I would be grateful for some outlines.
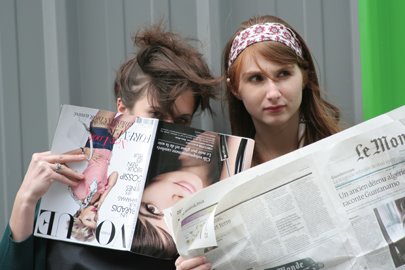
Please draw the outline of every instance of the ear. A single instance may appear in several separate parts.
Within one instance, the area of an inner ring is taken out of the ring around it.
[[[238,92],[233,90],[234,89],[230,89],[232,94],[234,95],[234,97],[240,100],[241,100],[241,98]]]
[[[227,88],[237,99],[241,100],[240,96],[237,90],[236,92],[235,90],[232,86],[231,81],[230,83],[230,78],[227,78],[226,80]]]
[[[116,103],[117,111],[123,114],[127,111],[127,107],[124,104],[121,98],[117,98]]]

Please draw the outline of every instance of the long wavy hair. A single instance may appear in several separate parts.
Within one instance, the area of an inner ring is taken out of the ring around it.
[[[339,120],[340,122],[340,114],[339,109],[322,97],[317,75],[310,51],[302,37],[285,21],[275,16],[265,15],[267,16],[254,17],[242,23],[239,28],[228,42],[223,53],[223,69],[224,79],[229,78],[230,82],[226,86],[226,95],[232,132],[235,135],[244,136],[254,138],[256,131],[251,116],[247,111],[242,101],[236,98],[232,93],[232,89],[237,90],[239,86],[239,77],[244,57],[249,54],[258,54],[271,61],[280,64],[297,64],[302,71],[305,85],[303,92],[302,102],[300,108],[300,117],[306,122],[305,139],[305,145],[312,143],[340,131]],[[292,49],[278,42],[268,41],[257,43],[248,47],[240,54],[232,65],[228,68],[228,61],[232,43],[237,34],[252,25],[273,22],[280,23],[290,28],[295,33],[302,47],[303,58],[299,57]]]

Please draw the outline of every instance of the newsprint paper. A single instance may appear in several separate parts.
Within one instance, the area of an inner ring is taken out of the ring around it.
[[[185,257],[205,255],[212,264],[214,269],[256,269],[279,270],[325,269],[376,269],[405,269],[405,105],[395,110],[362,123],[320,141],[231,177],[232,181],[222,181],[199,192],[166,210],[166,218],[180,254]]]

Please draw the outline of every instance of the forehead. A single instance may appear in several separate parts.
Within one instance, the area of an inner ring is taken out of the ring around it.
[[[282,64],[292,64],[297,63],[297,57],[295,53],[290,48],[279,42],[273,41],[265,41],[253,44],[248,47],[241,53],[240,58],[252,58],[250,59],[259,58],[263,58],[275,63]]]
[[[173,110],[174,115],[178,114],[193,114],[195,110],[197,105],[196,103],[196,99],[193,92],[191,88],[182,92],[176,99],[174,103]]]
[[[242,74],[248,72],[257,71],[268,72],[289,66],[293,66],[290,64],[284,63],[284,64],[276,62],[260,54],[246,54],[241,58],[240,67],[240,74]]]
[[[191,88],[182,91],[177,96],[175,100],[173,97],[176,93],[161,93],[157,91],[146,91],[141,95],[137,98],[131,110],[137,110],[151,109],[158,110],[164,114],[169,114],[174,116],[188,114],[193,115],[197,105],[195,96]]]

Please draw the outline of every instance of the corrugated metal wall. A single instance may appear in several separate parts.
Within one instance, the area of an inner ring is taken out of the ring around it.
[[[202,43],[193,43],[202,50],[215,75],[219,74],[223,46],[241,21],[254,15],[271,14],[284,18],[302,34],[313,51],[321,78],[321,82],[331,100],[342,108],[344,120],[349,124],[361,122],[361,110],[358,50],[357,0],[249,0],[153,0],[149,1],[137,0],[1,0],[0,6],[0,175],[0,229],[4,228],[8,220],[15,194],[20,184],[33,152],[44,151],[48,149],[57,120],[60,104],[64,103],[115,110],[112,88],[115,69],[133,52],[130,38],[138,28],[163,19],[167,22],[168,28],[186,37],[199,39]],[[217,102],[217,116],[213,121],[203,115],[194,122],[195,126],[228,133],[228,125]]]

